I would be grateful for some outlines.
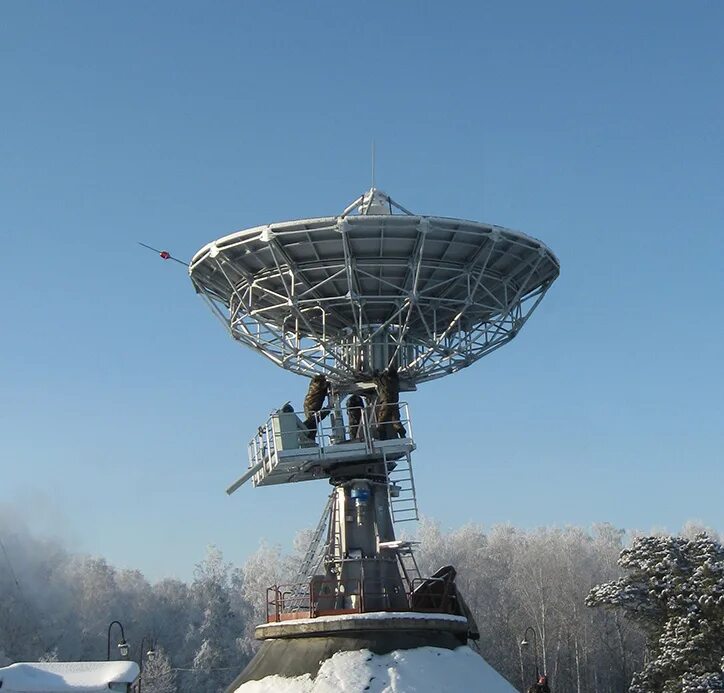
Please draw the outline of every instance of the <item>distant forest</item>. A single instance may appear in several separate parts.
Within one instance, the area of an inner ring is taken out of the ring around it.
[[[190,583],[168,578],[152,584],[139,571],[115,569],[102,558],[74,554],[56,542],[34,536],[12,524],[4,526],[0,516],[0,666],[16,661],[51,660],[105,660],[108,624],[116,618],[123,623],[133,659],[138,661],[142,638],[153,644],[156,655],[145,664],[144,689],[145,693],[217,693],[236,676],[255,653],[254,626],[265,618],[265,587],[290,580],[310,534],[302,531],[289,552],[263,544],[242,566],[231,566],[214,547],[200,560]],[[626,572],[617,562],[625,544],[625,533],[607,524],[588,530],[572,527],[525,531],[509,526],[495,526],[487,530],[472,524],[447,533],[431,521],[423,521],[419,528],[418,563],[423,574],[430,574],[442,565],[453,564],[458,571],[458,585],[476,617],[481,634],[479,645],[482,656],[519,690],[526,690],[533,681],[536,648],[539,669],[548,673],[554,693],[622,693],[630,688],[633,674],[645,666],[651,633],[617,608],[590,608],[585,600],[595,586],[622,579]],[[616,604],[617,594],[610,592],[599,595],[598,603]],[[520,646],[527,628],[535,632],[528,645]],[[701,529],[691,526],[681,532],[693,538]],[[118,631],[113,632],[113,650],[117,657]]]

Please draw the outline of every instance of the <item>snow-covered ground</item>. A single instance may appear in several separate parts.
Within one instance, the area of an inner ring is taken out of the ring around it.
[[[397,650],[385,655],[376,655],[367,650],[338,653],[323,663],[315,679],[308,675],[292,678],[273,676],[243,684],[237,689],[237,693],[477,693],[515,693],[515,689],[477,654],[465,646],[453,650],[431,647],[425,647],[407,650]]]

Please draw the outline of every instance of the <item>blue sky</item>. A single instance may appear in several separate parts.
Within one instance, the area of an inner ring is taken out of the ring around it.
[[[724,180],[724,4],[716,2],[281,3],[257,2],[52,3],[4,2],[0,34],[0,235],[3,245],[0,428],[0,503],[13,508],[39,531],[62,535],[72,547],[148,573],[188,577],[210,543],[235,561],[242,561],[264,539],[287,546],[296,530],[315,524],[328,488],[323,482],[272,489],[245,488],[229,499],[222,491],[245,467],[245,444],[269,410],[290,398],[300,404],[307,384],[231,341],[195,294],[183,269],[137,247],[140,240],[188,258],[210,240],[258,223],[339,212],[369,185],[371,140],[377,142],[377,184],[418,213],[469,218],[519,229],[546,242],[561,259],[562,274],[517,340],[467,370],[426,385],[409,397],[419,449],[413,458],[421,508],[445,527],[506,522],[522,527],[610,522],[623,528],[678,528],[690,517],[724,530],[722,323]]]

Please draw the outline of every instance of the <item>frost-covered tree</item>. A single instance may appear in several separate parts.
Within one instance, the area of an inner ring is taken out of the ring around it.
[[[177,689],[174,672],[168,657],[163,649],[159,648],[155,650],[154,655],[145,662],[142,674],[142,690],[146,693],[176,693]]]
[[[643,668],[634,675],[629,693],[699,693],[722,690],[722,659],[724,655],[724,547],[707,534],[700,534],[692,539],[668,536],[639,537],[630,548],[621,551],[619,564],[628,572],[623,578],[593,588],[585,601],[590,606],[605,606],[619,608],[646,633],[649,656]]]
[[[243,633],[241,647],[248,657],[256,650],[258,643],[254,637],[255,626],[266,621],[267,597],[267,588],[276,585],[285,584],[291,581],[292,565],[297,568],[299,564],[283,556],[280,547],[273,547],[263,541],[257,551],[250,555],[242,567],[233,573],[232,580],[236,595],[241,601],[240,608],[244,609],[245,628]]]
[[[45,662],[50,663],[59,661],[58,650],[57,648],[53,648],[53,649],[43,654],[39,659],[40,662]]]
[[[187,668],[194,657],[194,640],[193,635],[202,621],[202,607],[192,598],[190,586],[176,579],[164,579],[152,586],[152,606],[148,612],[148,624],[147,633],[152,634],[154,642],[159,644],[167,654],[175,667]]]
[[[242,666],[240,639],[243,633],[243,621],[231,608],[230,590],[231,582],[230,578],[231,566],[223,560],[221,552],[214,547],[210,547],[206,559],[196,567],[195,576],[191,589],[193,597],[201,609],[202,615],[200,623],[190,636],[197,645],[193,660],[195,677],[194,692],[199,693],[216,693],[231,682]]]

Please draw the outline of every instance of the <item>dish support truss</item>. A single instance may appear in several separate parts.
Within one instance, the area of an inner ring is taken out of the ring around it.
[[[443,218],[382,214],[323,218],[280,223],[240,232],[211,244],[197,254],[189,267],[193,284],[233,337],[284,368],[306,376],[323,373],[340,388],[354,389],[354,384],[395,363],[405,388],[446,375],[466,367],[515,337],[558,275],[558,261],[544,244],[520,233],[493,226]]]

